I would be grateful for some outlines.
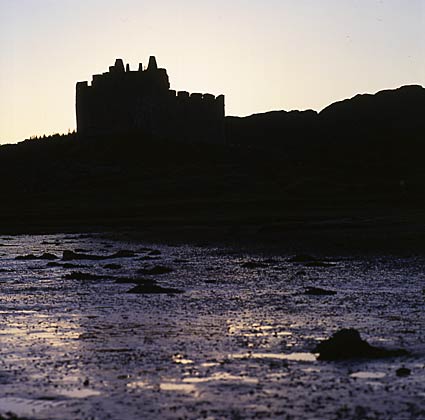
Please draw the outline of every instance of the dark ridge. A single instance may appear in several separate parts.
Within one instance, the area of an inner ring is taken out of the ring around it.
[[[369,94],[359,95],[330,105],[318,113],[314,111],[275,111],[242,118],[234,117],[227,117],[226,124],[228,137],[232,143],[263,147],[284,148],[286,152],[303,151],[308,153],[307,147],[316,147],[327,146],[330,140],[338,140],[343,146],[347,139],[354,139],[361,143],[377,140],[377,137],[388,137],[392,139],[402,135],[424,136],[425,124],[424,112],[425,106],[425,89],[418,85],[411,85],[392,90],[384,90],[373,95]]]
[[[425,88],[419,85],[408,85],[391,90],[390,89],[377,92],[376,94],[359,94],[351,98],[336,102],[323,109],[319,114],[322,117],[332,115],[335,117],[339,117],[343,115],[347,118],[354,119],[352,113],[354,110],[357,114],[361,114],[365,117],[378,117],[384,114],[396,116],[406,114],[419,114],[423,115],[423,107],[425,103]]]

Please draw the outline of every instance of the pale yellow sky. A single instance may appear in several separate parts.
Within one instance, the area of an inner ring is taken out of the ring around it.
[[[140,61],[147,63],[149,55],[156,55],[159,65],[167,69],[173,89],[226,95],[226,115],[245,115],[277,109],[321,109],[330,103],[359,93],[376,91],[408,84],[425,84],[425,0],[320,0],[235,0],[231,1],[159,0],[153,2],[130,0],[0,0],[0,143],[16,142],[32,136],[66,131],[75,129],[75,83],[80,80],[90,80],[93,74],[104,72],[119,56],[135,68]]]

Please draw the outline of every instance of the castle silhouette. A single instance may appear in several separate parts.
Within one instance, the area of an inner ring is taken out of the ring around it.
[[[216,97],[210,94],[190,93],[184,91],[178,92],[171,90],[167,71],[157,66],[156,58],[151,56],[146,70],[141,63],[137,71],[131,71],[128,63],[125,67],[122,59],[117,59],[114,66],[109,67],[109,71],[100,75],[94,75],[90,86],[87,81],[76,83],[76,103],[77,133],[85,138],[108,134],[141,133],[151,138],[168,139],[191,142],[216,143],[224,143],[225,139],[224,120],[224,95]]]

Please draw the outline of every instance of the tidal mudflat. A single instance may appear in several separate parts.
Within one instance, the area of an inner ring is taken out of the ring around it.
[[[172,246],[115,240],[105,235],[46,235],[0,237],[0,418],[9,418],[11,413],[26,419],[242,419],[259,418],[298,419],[425,419],[425,258],[421,256],[381,256],[297,255],[246,249],[238,247]],[[405,349],[409,354],[381,359],[357,358],[339,361],[321,361],[313,351],[321,341],[343,328],[356,328],[368,343],[389,349]]]

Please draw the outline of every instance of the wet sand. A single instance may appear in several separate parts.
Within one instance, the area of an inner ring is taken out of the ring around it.
[[[233,419],[244,418],[315,419],[425,419],[424,256],[404,253],[352,254],[323,246],[315,264],[293,261],[294,251],[314,252],[314,241],[303,247],[300,241],[294,250],[270,246],[213,245],[158,244],[137,235],[60,234],[32,236],[5,236],[0,239],[0,341],[0,416],[10,411],[21,417],[40,419],[127,419],[188,418]],[[411,353],[407,356],[378,360],[355,360],[339,362],[322,362],[311,352],[319,342],[341,328],[357,328],[368,343],[389,348],[404,348]],[[140,294],[126,293],[136,285],[116,280],[135,277],[153,280],[162,287],[183,290],[182,294]],[[63,251],[107,257],[121,250],[134,251],[134,256],[110,259],[62,261]],[[16,260],[18,256],[33,254],[40,258],[45,252],[58,256],[55,265],[44,259]],[[337,291],[336,295],[318,296],[305,294],[310,286]],[[157,266],[167,267],[173,270],[163,274],[142,274]],[[75,272],[90,274],[85,281],[64,277]],[[397,376],[399,367],[410,368],[410,376]]]

